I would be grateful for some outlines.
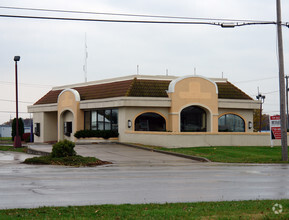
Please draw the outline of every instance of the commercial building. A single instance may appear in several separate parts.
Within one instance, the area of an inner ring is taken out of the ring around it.
[[[246,135],[253,136],[253,110],[259,108],[260,104],[231,83],[225,79],[211,79],[200,76],[186,76],[182,77],[168,76],[131,75],[129,76],[65,86],[55,87],[33,105],[28,107],[28,111],[33,114],[33,119],[35,130],[35,142],[46,142],[67,139],[74,141],[78,141],[73,134],[77,131],[85,129],[98,130],[118,130],[120,142],[131,142],[158,145],[162,144],[171,147],[191,145],[189,146],[206,146],[212,143],[221,144],[231,135],[242,139]]]

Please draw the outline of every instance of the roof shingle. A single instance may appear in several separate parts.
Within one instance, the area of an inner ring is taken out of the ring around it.
[[[101,99],[106,98],[119,97],[123,96],[136,97],[168,97],[166,91],[169,87],[170,81],[154,80],[144,80],[134,78],[136,79],[123,81],[102,84],[94,85],[90,85],[81,87],[77,87],[73,88],[79,92],[81,100]],[[252,100],[252,98],[235,86],[229,82],[216,82],[219,91],[218,98],[225,99],[239,99]],[[50,90],[47,94],[37,101],[34,105],[47,104],[57,103],[57,99],[62,90]]]

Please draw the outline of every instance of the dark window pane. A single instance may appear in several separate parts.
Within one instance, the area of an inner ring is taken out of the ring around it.
[[[144,113],[136,118],[135,123],[135,130],[138,131],[165,131],[166,129],[166,124],[165,120],[161,115],[154,113]]]
[[[72,132],[72,122],[65,122],[64,125],[64,133],[66,136],[70,136]]]
[[[207,130],[206,125],[206,113],[202,108],[195,106],[189,106],[181,111],[181,132],[203,132]]]
[[[98,130],[118,130],[118,110],[116,109],[104,109],[106,110],[101,109],[103,110],[85,111],[84,114],[85,119],[84,123],[84,127],[85,129]]]
[[[118,110],[116,109],[112,109],[112,116],[111,120],[112,126],[112,130],[118,130]]]
[[[232,114],[227,114],[222,116],[221,116],[218,121],[219,125],[219,132],[245,132],[245,124],[244,120],[240,117],[236,115]]]

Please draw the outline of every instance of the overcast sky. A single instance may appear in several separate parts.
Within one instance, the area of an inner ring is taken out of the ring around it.
[[[266,97],[264,108],[264,113],[277,114],[279,110],[277,44],[276,25],[254,25],[225,29],[218,26],[198,25],[141,24],[129,23],[111,23],[68,21],[26,19],[9,18],[0,18],[0,116],[0,124],[15,116],[14,67],[13,57],[18,54],[22,57],[18,64],[19,78],[19,112],[27,112],[27,105],[36,101],[40,98],[54,86],[84,82],[84,74],[83,70],[84,58],[85,32],[87,36],[88,66],[88,81],[136,74],[138,64],[140,74],[157,75],[165,75],[167,68],[169,75],[180,76],[194,74],[194,67],[198,75],[209,77],[224,77],[254,98],[257,94],[257,86]],[[228,19],[247,19],[271,21],[276,21],[276,0],[177,0],[108,0],[104,1],[96,0],[40,0],[1,0],[0,6],[70,10],[100,12],[142,14]],[[66,14],[16,10],[0,9],[0,15],[7,14],[20,15],[68,17],[103,19],[121,19],[140,20],[145,18],[76,14]],[[285,67],[285,74],[289,66],[287,59],[289,51],[289,28],[283,28]],[[282,0],[282,18],[283,22],[289,22],[289,2]],[[29,117],[29,114],[20,113],[20,117]]]

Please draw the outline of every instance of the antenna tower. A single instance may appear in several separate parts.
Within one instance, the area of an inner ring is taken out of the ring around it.
[[[84,44],[85,48],[85,51],[83,52],[85,52],[83,69],[84,73],[85,82],[87,82],[87,60],[88,56],[87,47],[87,41],[86,32],[85,34],[85,46]]]

